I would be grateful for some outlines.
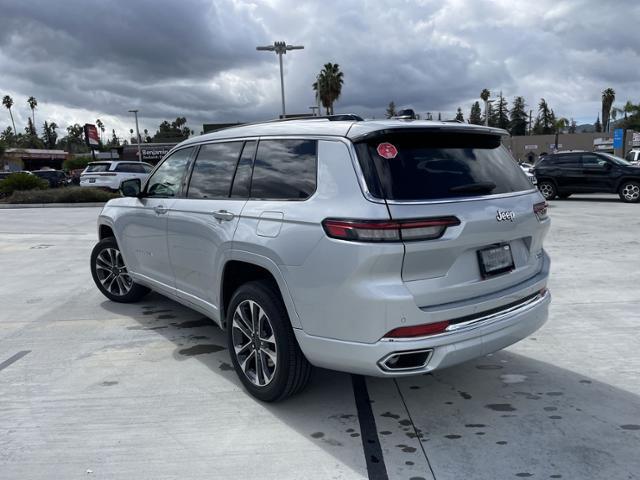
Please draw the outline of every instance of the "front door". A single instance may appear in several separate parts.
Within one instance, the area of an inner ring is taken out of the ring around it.
[[[121,245],[127,265],[133,275],[140,275],[148,283],[152,283],[159,289],[172,291],[175,287],[174,276],[169,260],[167,238],[167,214],[181,192],[183,181],[188,168],[190,158],[194,148],[189,147],[177,151],[167,157],[149,179],[140,199],[132,199],[133,203],[118,219],[118,229],[122,238]]]
[[[225,252],[230,250],[240,214],[247,200],[253,159],[257,141],[214,142],[200,146],[184,197],[176,201],[170,209],[168,219],[169,256],[173,267],[178,295],[206,310],[215,319],[219,319],[219,289],[218,280],[225,257]]]
[[[592,153],[582,155],[582,159],[584,191],[597,192],[606,192],[614,190],[613,180],[611,173],[612,165],[604,158]]]

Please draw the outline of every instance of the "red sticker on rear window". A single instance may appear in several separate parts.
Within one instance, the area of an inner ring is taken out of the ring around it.
[[[385,142],[378,145],[377,150],[378,155],[386,159],[392,159],[396,157],[398,153],[397,149],[392,143]]]

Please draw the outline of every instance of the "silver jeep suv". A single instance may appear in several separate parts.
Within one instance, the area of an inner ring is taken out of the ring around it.
[[[143,185],[137,178],[123,183],[123,197],[109,201],[99,216],[99,240],[90,258],[93,277],[102,294],[117,302],[135,302],[152,289],[206,315],[226,331],[229,353],[237,374],[248,391],[263,401],[277,401],[301,390],[308,382],[313,366],[372,376],[399,376],[419,374],[457,364],[506,347],[531,334],[546,321],[550,296],[546,287],[550,263],[542,244],[549,227],[546,203],[501,143],[504,130],[442,122],[337,120],[329,117],[310,120],[289,120],[242,126],[192,138],[176,146],[157,166]]]

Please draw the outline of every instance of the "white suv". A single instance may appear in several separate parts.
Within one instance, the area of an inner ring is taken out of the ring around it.
[[[89,163],[80,176],[80,187],[96,187],[107,188],[113,190],[119,190],[123,181],[128,179],[137,178],[144,182],[153,168],[149,163],[134,161],[98,161]]]
[[[550,224],[544,199],[500,142],[506,131],[479,126],[423,121],[334,121],[328,118],[273,122],[232,128],[186,140],[168,153],[144,184],[137,179],[123,182],[123,197],[109,201],[98,218],[99,241],[91,255],[91,269],[96,285],[108,299],[132,303],[152,289],[206,315],[227,332],[228,351],[238,376],[251,394],[265,401],[276,401],[303,389],[314,366],[379,377],[414,375],[454,365],[504,348],[534,332],[546,321],[550,295],[546,287],[550,263],[542,244]]]

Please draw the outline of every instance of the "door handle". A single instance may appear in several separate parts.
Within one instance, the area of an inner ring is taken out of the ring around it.
[[[213,212],[212,211],[212,215],[217,219],[223,221],[228,221],[232,220],[235,216],[234,214],[225,210],[221,210]]]
[[[167,213],[168,209],[162,205],[161,205],[154,207],[154,211],[159,215],[162,215]]]

